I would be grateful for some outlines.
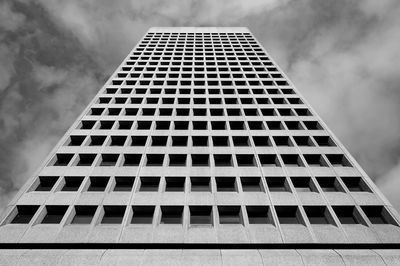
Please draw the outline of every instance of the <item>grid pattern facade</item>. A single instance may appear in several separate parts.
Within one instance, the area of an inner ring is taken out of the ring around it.
[[[400,242],[399,222],[397,214],[368,177],[307,103],[259,43],[246,28],[151,28],[119,67],[52,152],[39,170],[22,189],[6,210],[0,228],[0,238],[4,242],[114,242],[159,243],[171,242],[186,243],[325,243]]]

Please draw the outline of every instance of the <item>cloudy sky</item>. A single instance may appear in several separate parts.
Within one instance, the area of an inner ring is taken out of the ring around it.
[[[328,0],[311,1],[305,0],[288,1],[244,0],[136,0],[109,1],[103,0],[47,0],[2,0],[0,4],[0,210],[9,202],[11,198],[39,166],[41,162],[96,93],[141,36],[152,26],[247,26],[287,74],[328,125],[395,206],[400,210],[400,91],[400,2],[395,0],[344,1]]]

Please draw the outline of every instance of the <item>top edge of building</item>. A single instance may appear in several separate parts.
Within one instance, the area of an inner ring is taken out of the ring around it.
[[[228,33],[233,32],[231,33],[239,32],[244,33],[242,32],[250,33],[250,30],[246,27],[151,27],[148,31],[149,33],[166,32],[188,33],[219,33],[224,32]]]

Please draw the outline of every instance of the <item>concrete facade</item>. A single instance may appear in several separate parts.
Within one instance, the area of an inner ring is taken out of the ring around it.
[[[2,243],[325,243],[400,243],[399,216],[367,175],[301,95],[247,28],[179,28],[151,28],[129,54],[57,145],[40,168],[9,205],[1,220],[0,239]],[[172,265],[177,265],[175,258],[196,262],[206,256],[211,265],[242,263],[251,257],[252,264],[278,265],[282,254],[295,265],[330,264],[352,265],[357,263],[350,250],[322,250],[310,255],[310,250],[243,250],[214,250],[206,251],[174,250],[178,257],[170,256],[171,252],[148,250],[125,251],[111,250],[94,250],[88,253],[96,262],[106,264],[121,252],[118,261],[138,257],[141,264],[170,260]],[[2,251],[1,260],[25,259],[42,261],[40,250]],[[398,255],[390,257],[390,251],[385,250],[388,262],[379,251],[365,250],[358,253],[362,262],[367,256],[381,264],[398,262]],[[79,250],[53,250],[45,255],[61,265],[69,258],[79,259]]]

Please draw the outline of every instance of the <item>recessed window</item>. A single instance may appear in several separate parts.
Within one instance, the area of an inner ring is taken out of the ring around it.
[[[192,166],[209,166],[209,155],[207,154],[192,154],[191,156],[192,162]]]
[[[56,156],[55,161],[53,165],[56,166],[67,166],[71,160],[73,156],[73,154],[56,154]]]
[[[146,165],[149,166],[162,166],[163,164],[164,158],[164,154],[147,154],[147,161]]]
[[[212,206],[191,206],[189,207],[190,215],[190,224],[193,225],[211,225],[212,223]]]
[[[368,186],[365,182],[361,177],[341,177],[342,180],[348,189],[352,192],[371,192],[370,188]]]
[[[103,154],[102,153],[101,158],[100,166],[115,166],[118,160],[119,156],[119,154]]]
[[[166,185],[165,191],[170,192],[183,192],[185,188],[185,177],[165,177]]]
[[[236,146],[250,146],[249,138],[246,136],[233,136],[232,139],[235,147]]]
[[[112,129],[113,125],[114,125],[114,121],[100,121],[100,125],[99,129],[102,130],[108,130]]]
[[[269,129],[272,130],[283,130],[284,128],[283,124],[281,123],[283,122],[277,121],[266,121],[266,123]]]
[[[155,108],[143,108],[142,111],[142,115],[145,116],[154,116],[155,114]]]
[[[308,130],[321,130],[323,129],[321,125],[316,121],[303,121],[304,124]]]
[[[332,164],[332,166],[346,167],[350,167],[352,166],[348,159],[343,155],[341,154],[328,154],[326,156],[331,164]]]
[[[354,206],[333,206],[334,211],[339,220],[342,224],[357,224],[361,223],[360,221],[361,218],[358,214]]]
[[[174,104],[175,99],[173,98],[162,98],[162,103],[165,104]]]
[[[225,130],[226,128],[226,122],[224,121],[211,121],[211,124],[212,130]]]
[[[298,215],[301,215],[298,212],[298,207],[296,206],[276,206],[275,208],[280,224],[299,224],[301,223],[298,217]]]
[[[71,224],[90,224],[92,221],[94,216],[97,209],[97,206],[75,206],[75,215],[71,222]]]
[[[315,146],[312,141],[310,137],[306,136],[293,136],[293,138],[298,146]]]
[[[109,177],[95,176],[97,177],[90,177],[90,184],[88,188],[88,191],[98,192],[102,192],[105,191],[106,188],[109,181]]]
[[[77,167],[78,166],[91,166],[93,163],[96,157],[96,154],[79,154],[78,159]]]
[[[239,224],[243,223],[241,221],[240,206],[218,206],[219,222],[221,224]]]
[[[154,146],[166,146],[168,138],[167,136],[153,136],[151,137],[152,141],[151,145]]]
[[[192,136],[192,145],[195,146],[208,146],[208,136]]]
[[[131,224],[152,224],[155,207],[153,206],[132,206],[133,213],[131,221]]]
[[[78,191],[84,179],[84,177],[76,176],[67,176],[65,177],[64,178],[64,185],[61,190],[62,191]]]
[[[141,159],[141,154],[124,154],[124,157],[123,166],[139,166]]]
[[[128,177],[115,177],[115,184],[114,191],[124,192],[127,191],[131,191],[134,183],[135,178],[134,177],[130,177],[126,176]]]
[[[392,224],[397,225],[397,224],[386,209],[385,207],[381,206],[361,206],[362,209],[372,224]]]
[[[59,224],[64,216],[68,208],[68,206],[60,206],[54,205],[52,206],[46,206],[45,209],[46,209],[46,213],[44,217],[41,222],[43,224]]]
[[[104,214],[102,219],[101,224],[121,224],[125,211],[126,207],[124,206],[104,206]]]
[[[196,130],[207,130],[208,126],[207,128],[207,121],[195,121],[191,122],[193,123],[193,129]]]
[[[326,136],[315,136],[313,137],[315,141],[316,141],[319,146],[336,146],[334,142],[331,138],[332,137]]]
[[[318,154],[305,154],[304,157],[307,163],[310,167],[326,167],[328,166],[325,160],[322,155]]]
[[[335,177],[331,177],[327,176],[329,177],[316,177],[317,181],[321,188],[324,192],[335,192],[340,191],[340,186]]]
[[[267,206],[246,206],[247,213],[249,221],[249,224],[272,224],[272,219],[269,214],[269,207]]]
[[[280,192],[289,191],[288,186],[286,182],[286,178],[284,177],[266,177],[266,181],[269,189],[271,192]]]
[[[38,183],[35,189],[35,191],[51,191],[53,187],[57,181],[58,180],[58,176],[42,176],[38,177]]]
[[[78,146],[82,145],[83,141],[85,140],[86,136],[70,136],[69,140],[67,145],[70,146]]]
[[[232,155],[228,154],[214,154],[214,160],[215,166],[219,167],[228,166],[233,166],[232,157]]]
[[[215,179],[216,181],[217,191],[220,192],[235,192],[237,191],[235,177],[216,177]]]
[[[169,166],[186,166],[186,159],[187,155],[185,154],[170,154],[169,157]]]
[[[147,140],[147,136],[132,136],[131,139],[131,146],[145,146]]]
[[[210,184],[210,177],[192,177],[190,178],[191,186],[191,192],[209,192],[211,191]]]
[[[161,206],[161,224],[182,224],[183,206]]]
[[[271,142],[268,136],[253,136],[253,141],[255,146],[272,146]]]
[[[229,146],[229,140],[227,136],[213,136],[212,138],[213,142],[213,146]]]
[[[97,121],[82,121],[80,127],[80,129],[84,130],[88,130],[93,128],[96,122]]]
[[[273,138],[276,145],[279,146],[293,146],[293,144],[288,136],[274,136]]]
[[[90,139],[90,141],[89,145],[92,146],[102,146],[106,138],[106,136],[91,136]]]
[[[240,167],[256,166],[256,161],[255,163],[254,155],[252,154],[237,154],[236,157],[237,162]]]
[[[261,192],[262,190],[261,178],[259,177],[240,177],[241,182],[243,191],[246,192]]]
[[[245,125],[243,121],[230,121],[229,123],[231,131],[232,130],[244,130],[246,129]]]
[[[327,214],[329,214],[329,212],[325,206],[305,206],[304,209],[309,220],[310,224],[330,224],[329,220],[328,222]]]
[[[311,180],[310,177],[291,177],[291,180],[297,192],[312,192],[311,184]]]
[[[188,138],[187,136],[172,136],[172,146],[187,146],[187,142]]]
[[[187,121],[174,121],[174,126],[175,130],[188,130],[189,124],[189,122]]]
[[[280,163],[278,159],[277,155],[273,154],[260,154],[259,157],[260,162],[263,167],[280,167]]]
[[[159,187],[160,179],[160,177],[141,177],[140,180],[140,191],[143,192],[157,192]]]
[[[168,121],[156,121],[156,130],[168,130],[170,127],[170,123],[172,122]]]
[[[137,129],[140,130],[149,130],[151,127],[152,122],[150,121],[138,121],[137,124]]]
[[[251,130],[263,130],[265,129],[264,125],[262,121],[249,121],[247,122],[249,126],[250,131]]]
[[[282,154],[281,156],[282,160],[286,166],[296,166],[300,167],[304,166],[304,164],[300,158],[300,156],[296,154]]]
[[[111,141],[110,146],[123,146],[127,138],[126,136],[111,136]]]
[[[300,122],[298,121],[285,121],[285,123],[286,127],[290,130],[303,130],[304,128]]]
[[[37,211],[39,207],[40,206],[32,205],[19,205],[17,206],[16,207],[16,214],[12,220],[11,221],[12,224],[26,224],[30,223],[31,220]]]

